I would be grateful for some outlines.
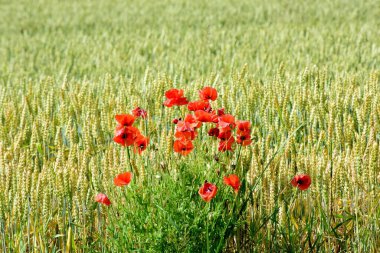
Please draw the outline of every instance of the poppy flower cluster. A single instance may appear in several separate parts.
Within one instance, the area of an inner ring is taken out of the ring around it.
[[[243,120],[236,120],[234,116],[230,114],[226,114],[223,108],[215,110],[212,109],[210,101],[215,101],[218,96],[216,89],[209,87],[205,87],[199,91],[199,100],[189,102],[184,95],[183,90],[171,89],[165,93],[166,100],[163,104],[168,107],[186,105],[188,110],[194,114],[188,113],[184,119],[174,119],[172,123],[176,124],[175,131],[174,151],[183,155],[188,155],[194,148],[193,142],[198,135],[197,130],[205,123],[216,124],[208,131],[208,135],[219,139],[219,145],[218,150],[222,152],[228,151],[232,151],[235,143],[246,146],[252,143],[251,136],[251,122]],[[134,152],[140,154],[146,149],[149,142],[149,138],[142,135],[137,127],[132,126],[138,116],[146,120],[147,112],[139,107],[132,110],[132,114],[124,114],[116,115],[115,118],[118,123],[115,132],[114,141],[124,147],[133,146]],[[198,191],[199,195],[204,201],[209,202],[217,195],[218,188],[215,184],[205,181]],[[305,174],[296,175],[291,181],[291,184],[301,190],[305,190],[309,188],[311,184],[311,179],[309,175]],[[234,174],[223,177],[224,184],[230,186],[237,195],[241,185],[239,177]],[[118,175],[114,178],[114,185],[120,187],[129,185],[132,179],[132,172],[125,172]],[[105,193],[98,193],[95,197],[96,202],[109,206],[111,202]],[[236,136],[232,133],[236,130]]]
[[[134,115],[126,114],[116,115],[115,118],[118,123],[116,127],[115,134],[113,140],[117,143],[125,147],[133,145],[134,147],[134,152],[140,154],[146,149],[149,143],[149,138],[144,136],[140,133],[139,129],[132,126],[135,121],[136,117],[146,118],[147,114],[146,111],[138,107],[132,111]]]
[[[213,110],[209,101],[214,101],[218,98],[218,93],[216,89],[211,87],[204,87],[199,92],[199,100],[183,103],[188,100],[183,97],[183,90],[172,89],[166,92],[165,95],[167,99],[164,103],[168,108],[174,105],[183,105],[187,104],[187,108],[191,113],[187,115],[184,120],[174,118],[173,123],[177,125],[175,131],[174,151],[183,155],[188,155],[194,148],[192,141],[197,137],[197,129],[201,127],[203,123],[210,123],[216,125],[208,131],[208,135],[219,139],[219,143],[218,150],[221,152],[232,151],[235,143],[246,146],[252,143],[251,136],[251,123],[248,121],[235,120],[235,116],[225,113],[224,108]],[[232,131],[236,128],[236,142]]]
[[[218,190],[217,186],[213,184],[206,181],[205,182],[200,188],[198,192],[200,196],[204,201],[209,202],[215,197]],[[224,178],[224,180],[223,180],[225,184],[231,186],[236,194],[238,193],[241,184],[238,176],[234,174],[232,174]]]
[[[131,111],[133,115],[129,114],[124,114],[116,115],[115,118],[118,123],[116,127],[115,134],[113,140],[117,143],[125,147],[132,146],[135,153],[141,154],[147,147],[149,143],[149,138],[144,136],[140,133],[139,129],[133,126],[134,123],[137,117],[140,117],[146,120],[147,112],[139,107],[138,107]],[[132,172],[126,172],[118,175],[114,178],[114,185],[120,187],[128,185],[132,179]],[[95,197],[95,201],[104,205],[108,206],[112,203],[107,196],[103,193],[98,193]]]

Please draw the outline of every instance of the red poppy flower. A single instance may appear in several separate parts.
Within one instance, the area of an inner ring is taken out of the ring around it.
[[[244,132],[250,132],[251,128],[251,123],[248,121],[243,121],[237,120],[239,121],[236,121],[237,128],[237,132],[238,134]]]
[[[230,136],[230,133],[232,133],[232,129],[228,126],[224,127],[218,127],[219,133],[218,137],[220,138],[221,136],[223,139],[222,134],[226,134],[226,135]]]
[[[176,128],[175,137],[180,138],[188,139],[190,140],[194,140],[197,135],[196,131],[194,129],[191,125],[190,123],[183,121],[179,121],[177,124]]]
[[[206,112],[201,110],[197,110],[199,111],[195,111],[195,115],[198,121],[205,122],[211,122],[216,123],[218,119],[218,118],[215,114]]]
[[[197,132],[196,131],[192,131],[190,132],[175,132],[175,137],[179,139],[184,139],[189,140],[191,141],[195,139],[197,135]]]
[[[222,128],[229,127],[234,128],[236,124],[235,125],[235,120],[234,116],[233,116],[229,114],[225,114],[221,116],[220,115],[218,122],[218,126]]]
[[[132,126],[135,120],[135,116],[128,114],[122,114],[120,115],[115,115],[115,118],[118,123],[123,126]]]
[[[132,110],[132,114],[136,117],[140,117],[144,119],[147,117],[147,112],[139,107],[136,107],[136,108]]]
[[[186,139],[182,139],[174,141],[174,151],[181,154],[185,156],[189,154],[193,149],[194,147],[191,141]]]
[[[134,141],[134,152],[140,154],[146,149],[148,144],[149,144],[149,138],[147,137],[142,136],[144,135],[139,135]]]
[[[242,133],[237,135],[237,141],[236,141],[237,143],[243,145],[241,146],[246,146],[252,143],[251,137],[250,133],[244,132]]]
[[[311,184],[311,179],[309,175],[305,174],[300,174],[302,175],[297,175],[292,179],[291,183],[294,187],[298,187],[300,190],[304,190],[308,189]]]
[[[232,134],[232,132],[230,128],[228,127],[229,128],[219,129],[219,133],[217,137],[223,141],[229,140],[231,138]]]
[[[213,128],[212,128],[208,131],[208,135],[211,136],[213,136],[218,137],[219,133],[219,129],[215,127]]]
[[[106,195],[102,193],[98,193],[95,198],[95,201],[99,203],[103,204],[107,206],[108,206],[112,203],[110,201]]]
[[[229,175],[228,177],[224,177],[224,182],[226,185],[230,185],[234,190],[236,194],[239,190],[241,184],[238,176],[234,174]]]
[[[183,97],[183,90],[173,89],[169,89],[171,90],[166,91],[165,96],[167,99],[164,103],[164,105],[168,107],[185,105],[188,104],[186,97]]]
[[[137,128],[130,126],[124,127],[120,125],[118,126],[117,126],[113,140],[117,143],[123,146],[129,146],[133,144],[135,139],[138,134],[139,136],[139,131]]]
[[[211,107],[208,101],[206,100],[199,100],[201,101],[197,101],[189,102],[187,106],[189,111],[195,111],[200,110],[209,112],[211,111]]]
[[[169,99],[183,97],[184,93],[182,89],[173,89],[175,88],[171,89],[165,92],[165,97]]]
[[[117,186],[124,186],[129,184],[132,178],[132,173],[130,172],[126,172],[118,175],[116,175],[118,176],[114,178],[114,184]]]
[[[195,116],[191,115],[193,114],[189,114],[185,117],[184,121],[190,124],[190,127],[195,128],[200,128],[202,126],[202,122],[198,121]]]
[[[200,99],[205,100],[210,100],[215,101],[217,98],[218,94],[216,89],[211,87],[204,87],[203,89],[199,91],[199,95]]]
[[[212,201],[210,200],[215,197],[218,189],[216,185],[209,183],[206,181],[203,186],[201,186],[198,192],[201,197],[204,201],[208,202]]]
[[[230,151],[234,150],[232,149],[232,145],[233,145],[235,141],[232,135],[228,140],[220,141],[218,148],[218,150],[221,152]]]

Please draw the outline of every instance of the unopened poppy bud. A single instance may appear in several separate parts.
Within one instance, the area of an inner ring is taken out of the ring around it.
[[[231,169],[235,170],[234,169],[236,168],[236,164],[234,163],[231,164]]]
[[[216,154],[214,157],[214,160],[217,162],[219,162],[219,158]]]
[[[177,124],[179,120],[177,119],[173,119],[172,123],[173,122],[175,124]]]

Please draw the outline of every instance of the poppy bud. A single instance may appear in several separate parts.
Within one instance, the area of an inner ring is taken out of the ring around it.
[[[172,123],[173,121],[173,124],[177,124],[179,120],[177,119],[173,119]]]

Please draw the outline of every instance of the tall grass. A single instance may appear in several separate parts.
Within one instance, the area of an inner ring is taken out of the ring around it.
[[[355,252],[375,252],[380,245],[379,220],[380,165],[379,160],[379,69],[380,35],[378,29],[380,11],[375,1],[295,2],[269,0],[255,3],[219,1],[207,3],[199,1],[103,1],[95,2],[21,1],[0,4],[0,78],[0,248],[4,252],[83,252],[169,251],[174,252],[224,251]],[[252,123],[253,144],[242,149],[238,160],[238,149],[229,154],[217,152],[217,144],[209,139],[206,127],[201,128],[193,153],[183,158],[172,151],[174,127],[172,119],[185,116],[185,109],[169,109],[162,106],[164,92],[172,87],[183,88],[188,99],[197,100],[197,90],[206,85],[215,87],[220,94],[213,107],[223,107],[239,119],[249,119]],[[136,105],[148,110],[148,122],[138,121],[139,129],[152,140],[142,156],[131,153],[131,161],[127,157],[127,151],[113,142],[114,115],[131,111]],[[235,196],[222,182],[223,175],[244,171],[246,194]],[[210,205],[203,202],[196,191],[205,180],[218,184],[220,191]],[[291,188],[290,181],[294,175],[307,172],[313,179],[309,191],[301,192]],[[113,187],[113,177],[129,169],[130,161],[134,175],[131,185],[123,189]],[[105,191],[113,203],[109,208],[94,203],[94,194]]]

